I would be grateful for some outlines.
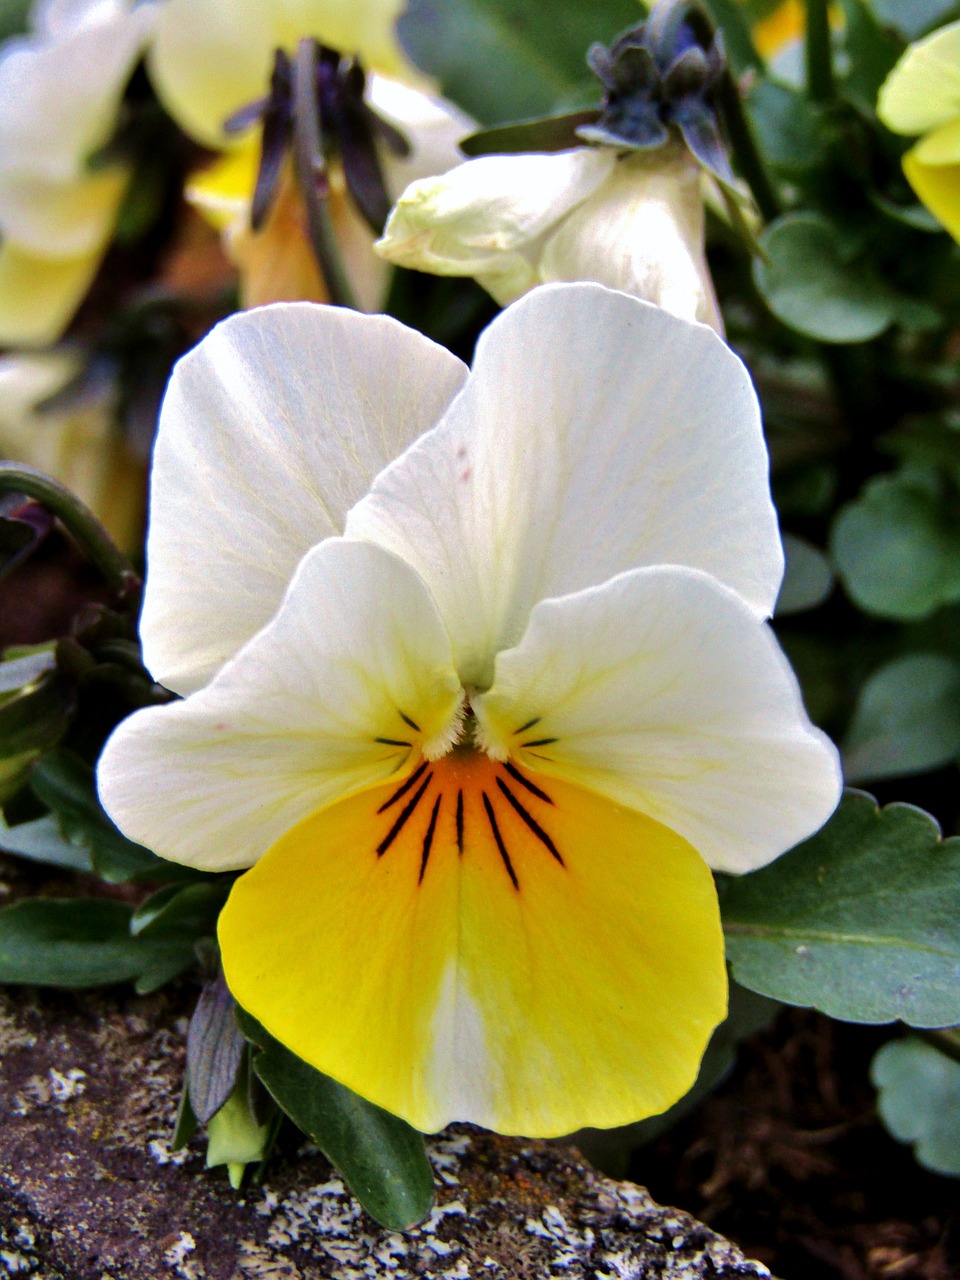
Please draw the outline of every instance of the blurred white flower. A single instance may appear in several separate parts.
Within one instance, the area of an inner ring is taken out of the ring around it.
[[[676,143],[648,153],[617,154],[616,149],[584,147],[551,154],[488,155],[469,161],[442,177],[417,181],[402,195],[376,248],[383,257],[397,264],[442,275],[475,277],[503,306],[541,282],[592,281],[629,292],[683,318],[702,321],[721,332],[722,324],[704,252],[704,211],[700,166],[685,148]]]

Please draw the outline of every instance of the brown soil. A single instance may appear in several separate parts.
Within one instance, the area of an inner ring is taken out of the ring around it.
[[[765,1262],[781,1280],[956,1280],[960,1275],[960,1181],[928,1173],[917,1166],[910,1150],[891,1139],[878,1120],[868,1069],[872,1055],[892,1030],[839,1024],[807,1010],[785,1010],[773,1025],[743,1048],[737,1069],[723,1086],[666,1134],[636,1154],[629,1173],[657,1198],[682,1207],[737,1243],[747,1255]]]

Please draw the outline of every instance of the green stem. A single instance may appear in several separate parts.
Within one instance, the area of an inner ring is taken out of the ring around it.
[[[752,128],[744,110],[740,92],[729,70],[723,77],[718,87],[717,100],[727,131],[737,168],[750,187],[757,206],[764,220],[769,222],[778,217],[781,211],[780,201],[769,175],[756,143]]]
[[[316,67],[317,47],[314,39],[304,38],[299,42],[294,69],[294,105],[295,109],[294,148],[297,176],[307,213],[311,244],[333,305],[359,310],[355,295],[341,257],[325,194],[319,190],[318,182],[323,180],[323,149],[316,88]]]
[[[117,547],[93,512],[63,485],[32,467],[9,462],[0,462],[0,495],[19,494],[37,501],[56,517],[83,549],[87,556],[120,595],[126,595],[139,584],[139,578],[129,561]]]
[[[829,23],[828,0],[805,0],[806,15],[805,53],[807,88],[808,93],[813,102],[824,103],[831,101],[835,94],[831,35]]]

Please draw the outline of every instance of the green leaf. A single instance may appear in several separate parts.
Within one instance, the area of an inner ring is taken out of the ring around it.
[[[217,876],[205,881],[183,885],[175,884],[165,886],[149,897],[135,910],[131,922],[131,932],[135,935],[157,936],[173,932],[196,937],[215,934],[217,918],[226,900],[233,882],[233,876]]]
[[[0,40],[5,40],[11,37],[26,32],[29,26],[29,16],[32,5],[32,0],[0,0]]]
[[[801,174],[817,167],[822,162],[823,142],[821,135],[820,116],[804,94],[783,84],[767,80],[759,80],[746,94],[745,109],[755,129],[760,148],[769,163],[788,174]]]
[[[203,874],[159,858],[145,848],[126,839],[116,828],[100,805],[96,793],[93,769],[74,753],[62,748],[45,753],[34,768],[30,783],[39,799],[55,813],[64,837],[89,852],[96,874],[109,883],[178,881],[197,878]]]
[[[9,828],[0,816],[0,850],[37,862],[82,872],[93,873],[93,864],[88,850],[65,839],[62,834],[57,820],[53,814]]]
[[[880,87],[903,52],[904,42],[893,35],[885,25],[881,24],[864,0],[839,0],[844,16],[843,42],[848,55],[848,69],[843,81],[843,92],[862,112],[873,113]]]
[[[742,878],[725,880],[721,887],[721,909],[733,975],[743,986],[791,1005],[812,1006],[833,1017],[853,1022],[882,1023],[898,1019],[917,1027],[944,1026],[960,1022],[960,837],[943,841],[932,817],[911,806],[895,804],[879,810],[872,796],[848,790],[834,816],[820,832],[767,867]]]
[[[152,973],[183,969],[193,961],[193,951],[189,940],[165,938],[161,940],[134,939],[129,932],[130,908],[124,904],[98,899],[33,899],[22,900],[0,911],[0,984],[36,985],[77,989],[131,981],[138,982]]]
[[[784,578],[775,608],[776,616],[783,616],[813,609],[823,603],[831,593],[834,583],[833,572],[825,555],[804,539],[788,534],[783,537],[786,564]]]
[[[885,1126],[896,1140],[913,1145],[917,1162],[933,1172],[960,1177],[960,1064],[918,1038],[909,1037],[887,1043],[876,1053],[871,1066],[871,1080],[879,1091],[878,1109]]]
[[[958,16],[958,0],[885,0],[871,0],[872,7],[878,19],[886,26],[898,31],[906,40],[912,40],[948,19]]]
[[[582,144],[576,133],[577,127],[594,123],[600,114],[594,109],[556,116],[544,117],[532,120],[525,120],[478,131],[459,141],[459,149],[466,155],[472,157],[487,154],[505,154],[531,152],[553,152],[568,149]]]
[[[960,600],[960,516],[952,502],[942,500],[938,493],[911,476],[876,476],[857,499],[841,509],[833,526],[830,551],[835,567],[850,598],[866,612],[903,621],[921,620],[943,605]]]
[[[561,18],[552,6],[520,0],[410,0],[396,27],[400,41],[416,64],[439,80],[444,93],[485,125],[547,115],[559,107],[571,108],[600,102],[601,86],[588,70],[584,59],[592,42],[609,43],[621,30],[637,23],[644,16],[636,0],[565,0]]]
[[[844,774],[848,781],[855,782],[907,775],[941,767],[960,756],[960,664],[939,654],[916,654],[895,659],[874,672],[863,685],[843,747]]]
[[[350,1189],[370,1215],[388,1229],[403,1230],[425,1219],[434,1201],[433,1178],[424,1148],[422,1135],[405,1122],[365,1100],[301,1060],[272,1037],[246,1012],[238,1009],[237,1020],[244,1035],[260,1048],[253,1058],[254,1071],[283,1111],[315,1142],[343,1176]]]
[[[42,645],[30,652],[11,658],[5,657],[0,663],[0,702],[5,702],[9,696],[43,676],[53,672],[56,668],[55,645]]]
[[[758,238],[764,257],[754,259],[754,282],[769,308],[783,323],[801,333],[827,343],[843,344],[867,341],[885,331],[896,318],[897,298],[890,288],[875,275],[869,264],[848,260],[843,254],[837,230],[822,215],[810,212],[789,213],[769,224]]]
[[[727,58],[733,74],[738,77],[749,71],[762,69],[763,63],[753,43],[752,36],[742,0],[704,0],[705,6],[717,27],[722,31]]]
[[[54,672],[42,676],[13,691],[4,691],[0,697],[0,755],[7,757],[52,746],[62,737],[67,728],[74,709],[74,696],[70,684],[58,674]]]
[[[37,751],[28,751],[12,756],[0,759],[0,804],[4,804],[25,787],[29,780],[32,767],[39,754]]]

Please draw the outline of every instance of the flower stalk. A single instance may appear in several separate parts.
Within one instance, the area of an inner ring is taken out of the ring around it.
[[[123,597],[139,588],[140,580],[128,559],[119,549],[91,510],[62,484],[30,466],[0,461],[0,495],[18,494],[34,499],[55,515],[118,594]]]
[[[835,97],[835,83],[833,67],[828,7],[828,0],[805,0],[806,14],[805,62],[808,95],[816,103],[827,103]]]

